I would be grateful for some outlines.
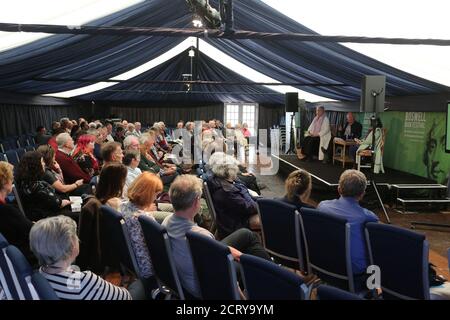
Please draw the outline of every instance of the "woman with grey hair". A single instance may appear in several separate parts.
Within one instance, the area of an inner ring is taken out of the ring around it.
[[[77,267],[72,265],[79,253],[79,240],[77,235],[76,224],[72,219],[64,216],[58,216],[44,219],[43,219],[34,224],[30,232],[30,246],[32,251],[37,258],[41,267],[39,271],[49,282],[54,289],[58,297],[63,300],[130,300],[137,297],[141,297],[140,289],[133,290],[134,284],[130,287],[130,291],[112,284],[103,279],[90,271],[80,271]]]
[[[217,217],[218,237],[221,239],[227,236],[233,232],[241,228],[260,229],[260,222],[257,213],[256,203],[250,194],[246,186],[238,179],[239,167],[239,163],[236,159],[229,155],[223,153],[213,157],[213,161],[210,163],[211,167],[212,176],[207,178],[208,187],[212,197]]]

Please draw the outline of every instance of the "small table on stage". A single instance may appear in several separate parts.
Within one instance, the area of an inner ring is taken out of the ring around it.
[[[345,168],[345,164],[348,163],[353,163],[354,161],[348,154],[349,147],[356,144],[357,143],[353,140],[346,140],[339,138],[335,138],[333,142],[333,164],[337,161],[343,162],[342,163],[342,167]],[[336,146],[341,146],[342,148],[340,155],[336,155]]]

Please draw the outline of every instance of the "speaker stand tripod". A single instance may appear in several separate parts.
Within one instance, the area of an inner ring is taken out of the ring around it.
[[[371,118],[372,135],[371,154],[372,154],[369,178],[369,182],[373,187],[377,196],[380,205],[382,209],[388,224],[391,224],[391,222],[388,214],[381,197],[375,180],[375,175],[374,171],[375,167],[375,155],[376,157],[375,148],[376,148],[375,143],[375,136],[377,127],[376,114],[376,108],[377,102],[376,100],[378,96],[384,89],[378,92],[376,91],[372,91],[373,103],[373,109],[374,113]]]
[[[296,145],[295,140],[294,123],[295,112],[293,112],[291,116],[291,123],[290,134],[290,146],[288,150],[287,149],[286,154],[296,154],[296,150],[295,147]]]

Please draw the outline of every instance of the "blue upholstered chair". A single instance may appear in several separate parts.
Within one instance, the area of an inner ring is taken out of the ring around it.
[[[122,271],[132,271],[139,279],[141,277],[134,252],[131,246],[131,243],[129,237],[128,230],[121,214],[114,209],[103,204],[100,209],[102,213],[102,218],[103,230],[108,246],[113,247],[117,259],[125,270]]]
[[[241,274],[243,278],[246,292],[247,298],[251,300],[303,300],[307,298],[308,290],[301,277],[290,271],[270,261],[265,260],[261,258],[245,254],[240,257]]]
[[[189,245],[197,278],[199,283],[202,299],[207,300],[239,300],[240,296],[237,281],[236,271],[233,258],[228,247],[222,243],[214,239],[195,232],[189,231],[186,235]]]
[[[5,151],[5,154],[7,159],[10,164],[14,165],[15,169],[18,166],[19,162],[19,157],[18,157],[16,149],[11,149],[13,150],[9,150]]]
[[[357,295],[341,289],[335,287],[324,285],[320,285],[317,289],[317,294],[318,300],[364,300],[364,299]]]
[[[316,275],[323,281],[329,284],[351,292],[355,292],[355,284],[352,270],[350,240],[350,226],[346,220],[336,215],[322,212],[315,209],[310,209],[302,208],[300,212],[300,222],[304,239],[307,259],[308,270]]]
[[[19,249],[11,245],[6,248],[6,255],[10,260],[10,270],[16,278],[14,282],[16,289],[19,294],[19,300],[58,300],[58,297],[50,285],[44,277],[38,273],[34,273],[31,267],[26,259]]]
[[[149,217],[142,215],[137,219],[141,225],[152,262],[155,275],[161,292],[165,294],[167,298],[170,298],[173,293],[179,299],[184,300],[185,296],[181,285],[172,254],[169,237],[165,228]]]
[[[298,270],[306,271],[306,260],[300,226],[298,222],[299,214],[296,210],[296,207],[278,200],[266,199],[257,199],[258,213],[260,217],[263,245],[267,252],[279,263]]]
[[[369,249],[370,263],[379,267],[381,280],[381,287],[384,299],[430,299],[430,295],[428,271],[428,263],[429,245],[424,235],[402,228],[395,226],[377,223],[368,223],[366,226],[366,237]]]
[[[2,287],[5,294],[7,300],[19,299],[19,295],[16,288],[14,281],[17,281],[11,272],[12,267],[10,259],[6,255],[6,249],[9,245],[8,241],[4,237],[1,233],[0,236],[0,286]]]

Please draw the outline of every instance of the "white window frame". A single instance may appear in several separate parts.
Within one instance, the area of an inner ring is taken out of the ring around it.
[[[238,121],[242,126],[243,120],[243,113],[244,105],[251,105],[255,106],[255,112],[254,117],[255,115],[254,124],[254,130],[251,130],[251,136],[257,136],[258,130],[258,121],[259,107],[258,103],[249,102],[235,102],[233,103],[224,103],[224,123],[226,126],[226,123],[230,121],[227,117],[227,106],[230,105],[237,105],[238,107]]]

